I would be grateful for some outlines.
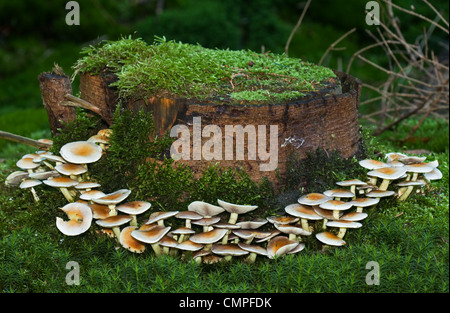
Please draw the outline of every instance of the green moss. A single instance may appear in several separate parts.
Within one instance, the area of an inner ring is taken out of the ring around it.
[[[118,81],[110,85],[117,87],[121,97],[147,98],[151,95],[177,97],[195,99],[236,103],[253,100],[258,102],[279,101],[295,99],[300,97],[306,93],[317,90],[321,83],[335,76],[332,70],[293,58],[271,53],[260,54],[249,50],[230,50],[208,49],[201,46],[172,41],[168,41],[164,38],[156,38],[153,44],[148,45],[140,39],[133,39],[129,37],[116,41],[106,41],[95,47],[91,46],[82,51],[86,56],[78,60],[74,66],[75,71],[74,75],[81,72],[88,72],[96,74],[106,71],[114,73],[118,76]]]

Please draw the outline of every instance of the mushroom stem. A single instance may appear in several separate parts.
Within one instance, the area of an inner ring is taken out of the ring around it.
[[[39,198],[34,188],[33,187],[29,188],[31,189],[32,194],[35,201],[35,202],[39,202]]]
[[[251,263],[251,264],[255,263],[256,258],[257,254],[255,252],[251,252],[247,258],[246,257],[246,262]]]
[[[137,226],[137,219],[136,215],[130,215],[132,216],[132,220],[130,222],[130,226]]]
[[[415,186],[408,186],[406,190],[401,196],[400,195],[399,201],[405,201],[411,193],[413,191],[414,187]],[[414,173],[412,178],[411,181],[417,181],[418,177],[418,173]]]
[[[160,256],[161,254],[161,249],[159,244],[157,243],[153,243],[155,244],[151,244],[151,246],[154,251],[156,256]]]
[[[297,236],[294,234],[289,234],[289,240],[292,240],[297,241]]]
[[[121,239],[120,238],[120,229],[117,225],[116,227],[112,227],[112,229],[115,235],[117,240]]]
[[[344,236],[346,232],[347,228],[341,228],[340,227],[339,232],[337,236],[342,239]]]
[[[388,179],[383,179],[383,180],[379,188],[379,190],[385,191],[387,190],[390,183],[390,180]]]
[[[237,220],[238,216],[238,214],[236,213],[230,213],[230,218],[228,222],[228,223],[233,224],[235,224]]]
[[[326,225],[328,221],[328,219],[324,218],[323,220],[323,224],[322,229],[325,230],[326,230],[327,226],[326,228]]]
[[[310,231],[308,221],[308,220],[303,218],[301,219],[301,223],[302,229],[304,229],[306,231]]]
[[[115,209],[116,205],[108,205],[110,211],[109,212],[109,216],[116,216],[117,214],[117,210]]]
[[[340,217],[340,215],[339,210],[333,210],[333,216],[337,221]]]
[[[73,202],[73,198],[68,189],[64,187],[60,187],[62,188],[59,188],[62,193],[66,199],[70,202]]]

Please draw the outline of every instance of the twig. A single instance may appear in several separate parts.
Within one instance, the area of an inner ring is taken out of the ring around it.
[[[101,116],[103,116],[102,115],[99,108],[88,102],[84,100],[70,94],[66,94],[64,97],[70,101],[64,101],[60,104],[63,106],[67,106],[78,107],[86,109],[91,111]]]
[[[330,45],[322,56],[319,62],[318,61],[318,65],[321,65],[323,61],[330,51],[335,50],[335,46],[341,41],[345,38],[352,33],[356,31],[356,28],[353,28],[346,33],[340,37],[334,42]]]
[[[34,147],[40,149],[42,148],[47,149],[51,147],[52,145],[48,143],[42,142],[25,137],[0,130],[0,138],[19,143]]]
[[[308,8],[312,0],[308,0],[304,7],[301,15],[295,26],[292,30],[286,43],[285,48],[285,53],[287,57],[290,44],[291,41],[294,35],[297,31],[300,26]]]

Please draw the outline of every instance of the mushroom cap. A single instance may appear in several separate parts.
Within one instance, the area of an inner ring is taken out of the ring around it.
[[[333,221],[328,221],[326,224],[327,227],[331,227],[348,228],[358,228],[362,227],[362,224],[354,221],[342,220],[335,220]]]
[[[188,235],[196,233],[193,229],[186,227],[182,226],[184,227],[180,227],[175,230],[174,229],[171,233],[175,235],[190,234]]]
[[[117,204],[121,202],[127,198],[131,192],[131,190],[125,189],[121,189],[109,194],[107,194],[99,198],[92,199],[95,203],[108,205],[112,205]]]
[[[8,185],[14,186],[19,184],[22,180],[27,178],[29,177],[29,173],[24,171],[14,171],[13,173],[9,174],[5,181],[5,184]]]
[[[437,180],[442,179],[443,175],[441,171],[437,168],[434,168],[431,172],[425,173],[424,174],[425,179],[430,180]]]
[[[57,177],[61,175],[57,171],[53,171],[39,172],[29,173],[29,178],[33,179],[44,180],[53,177]]]
[[[398,161],[400,159],[409,157],[405,154],[396,152],[393,152],[385,154],[385,159],[388,161],[386,162]]]
[[[68,143],[61,147],[60,152],[61,157],[68,162],[78,164],[85,164],[92,163],[97,161],[101,158],[102,154],[102,150],[100,146],[96,145],[95,143],[84,141],[77,141],[75,142]]]
[[[268,241],[281,233],[279,230],[275,229],[269,231],[270,235],[268,235],[260,239],[256,240],[257,243],[262,243],[260,242]],[[256,238],[256,235],[255,236]]]
[[[351,198],[355,196],[352,192],[346,189],[343,189],[339,188],[337,189],[333,189],[323,192],[323,194],[329,197],[350,198]]]
[[[172,248],[176,248],[178,246],[178,242],[174,239],[168,235],[164,235],[159,242],[160,245],[165,247]]]
[[[22,189],[31,188],[39,185],[43,183],[42,182],[38,180],[34,179],[25,179],[27,180],[23,180],[19,186]]]
[[[348,180],[337,182],[336,184],[343,187],[346,187],[356,185],[354,186],[361,185],[366,185],[366,183],[358,179],[350,179],[352,180]]]
[[[177,218],[181,219],[194,220],[198,220],[203,218],[203,216],[193,211],[180,211],[174,216]]]
[[[405,166],[405,164],[397,160],[393,160],[395,161],[391,161],[387,162],[388,166],[391,167],[401,167]]]
[[[250,253],[255,253],[260,255],[267,256],[267,249],[257,245],[252,245],[240,242],[239,241],[237,245],[242,249]]]
[[[333,199],[320,193],[310,193],[305,195],[304,195],[298,199],[298,203],[306,205],[314,206],[312,205],[318,205],[329,200],[331,200]]]
[[[239,226],[243,229],[256,229],[266,224],[269,221],[266,219],[261,218],[257,218],[251,221],[242,221],[235,224]]]
[[[110,210],[108,206],[104,205],[97,204],[93,203],[94,204],[87,204],[91,209],[93,214],[93,218],[96,219],[104,219],[110,216],[109,215]]]
[[[333,214],[333,211],[331,210],[323,209],[318,206],[314,206],[314,211],[323,218],[329,220],[334,220],[336,219]],[[340,218],[343,214],[343,212],[339,212],[339,216]]]
[[[132,220],[132,217],[127,215],[117,215],[115,216],[111,216],[104,219],[100,219],[96,221],[96,224],[102,227],[109,228],[117,227],[125,224]]]
[[[408,156],[407,156],[400,158],[398,160],[406,165],[418,163],[421,163],[425,161],[427,157]]]
[[[238,229],[242,228],[238,225],[225,222],[218,222],[212,225],[215,225],[212,227],[217,228],[221,228],[230,230],[231,229]]]
[[[367,159],[359,161],[359,164],[363,167],[367,169],[371,170],[387,167],[389,166],[385,163],[377,160],[370,159]]]
[[[191,223],[195,225],[204,226],[209,226],[214,225],[214,224],[219,222],[220,221],[220,217],[213,216],[213,217],[199,219],[197,220],[193,220]]]
[[[181,243],[178,243],[177,248],[177,249],[189,251],[197,251],[203,248],[204,245],[202,244],[196,243],[190,240],[186,240]]]
[[[116,210],[126,214],[135,215],[141,214],[147,211],[151,207],[151,203],[144,201],[134,201],[126,203],[120,205],[116,207]]]
[[[229,231],[226,229],[219,229],[217,228],[210,231],[206,232],[199,233],[191,236],[190,239],[192,242],[200,244],[211,244],[216,242],[220,240]]]
[[[75,202],[73,203],[69,203],[60,209],[65,212],[69,220],[65,222],[61,217],[56,217],[56,225],[59,231],[68,236],[75,236],[83,233],[88,230],[91,225],[92,219],[92,213],[90,208],[85,204]]]
[[[120,234],[119,242],[124,248],[132,252],[137,253],[142,253],[144,252],[146,247],[145,244],[134,238],[131,235],[132,232],[138,228],[135,226],[128,226],[124,228],[123,228]]]
[[[59,176],[61,177],[52,177],[48,179],[43,181],[43,183],[49,186],[59,188],[67,188],[72,187],[78,184],[79,182],[76,180],[63,176]]]
[[[297,203],[293,204],[291,204],[285,207],[285,209],[286,213],[290,214],[290,215],[304,219],[313,220],[319,220],[323,219],[323,217],[317,214],[312,207],[307,206]]]
[[[237,244],[216,244],[211,247],[211,252],[212,252],[219,255],[223,255],[240,256],[248,254],[249,252],[240,248]]]
[[[299,219],[298,217],[288,216],[270,216],[266,218],[270,223],[275,224],[285,225],[297,222]]]
[[[218,204],[225,210],[230,213],[243,214],[254,210],[259,207],[258,206],[250,205],[242,205],[234,204],[218,199]]]
[[[299,243],[299,242],[292,240],[291,240],[284,236],[276,236],[270,240],[267,246],[267,250],[268,256],[271,260],[272,259],[276,256],[280,256],[287,253],[295,248]]]
[[[395,180],[402,177],[406,172],[406,167],[383,167],[385,168],[381,168],[370,171],[366,174],[369,176],[377,177],[383,179],[391,180]]]
[[[347,203],[351,204],[356,207],[368,207],[376,204],[381,200],[378,198],[357,198]]]
[[[303,242],[299,242],[299,244],[293,249],[286,253],[289,254],[293,254],[297,253],[301,251],[305,248],[305,244]]]
[[[344,215],[340,218],[340,220],[351,221],[360,221],[366,218],[367,218],[368,214],[364,212],[351,212]]]
[[[176,215],[179,212],[177,211],[169,211],[165,212],[153,212],[149,217],[149,218],[145,224],[150,224],[158,222],[158,221],[166,219]]]
[[[109,137],[108,137],[101,135],[96,134],[96,135],[91,136],[87,141],[89,142],[98,143],[109,144]]]
[[[322,232],[315,235],[318,240],[323,243],[327,245],[336,246],[341,246],[346,244],[346,242],[342,239],[330,232]]]
[[[16,162],[16,166],[22,169],[34,169],[40,166],[40,164],[38,163],[33,162],[33,158],[22,158]]]
[[[88,171],[86,167],[80,164],[67,163],[63,163],[56,166],[55,165],[55,170],[60,173],[64,175],[80,175],[87,172]]]
[[[65,163],[66,163],[66,159],[65,161],[61,156],[55,155],[50,152],[46,152],[40,155],[40,156],[48,160],[56,162]]]
[[[85,182],[79,182],[79,184],[75,186],[75,189],[89,189],[101,187],[101,185],[95,182],[83,181]]]
[[[426,163],[413,163],[415,164],[411,164],[405,165],[406,172],[419,173],[428,173],[434,170],[434,167],[429,165]]]
[[[268,231],[262,231],[251,229],[236,229],[238,230],[234,230],[231,232],[240,238],[247,240],[251,238],[260,239],[262,239],[272,235],[272,232]]]
[[[193,211],[203,216],[214,216],[224,212],[224,208],[217,206],[201,201],[194,201],[188,205],[188,209],[189,211]]]
[[[424,186],[425,184],[426,183],[422,180],[419,180],[415,181],[405,181],[397,184],[397,186],[401,187],[416,186]]]
[[[383,190],[373,190],[366,194],[367,197],[374,198],[378,198],[387,197],[395,195],[395,192],[391,190],[381,191]]]
[[[140,241],[150,244],[154,244],[156,243],[160,240],[169,232],[171,227],[169,226],[165,227],[165,226],[156,225],[148,230],[134,230],[131,234],[131,236]]]
[[[301,226],[297,225],[284,225],[274,224],[275,228],[284,233],[289,234],[301,235],[306,236],[310,236],[312,233],[303,229]]]
[[[91,191],[87,191],[80,195],[80,199],[90,201],[88,200],[92,200],[100,198],[106,195],[102,191],[96,190],[89,190]]]
[[[330,200],[326,202],[320,204],[319,207],[326,210],[337,210],[339,211],[351,209],[352,205],[351,203],[338,200]]]

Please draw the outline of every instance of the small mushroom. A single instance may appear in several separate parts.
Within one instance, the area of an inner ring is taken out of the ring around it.
[[[81,179],[80,175],[83,174],[87,172],[87,168],[85,166],[78,164],[67,163],[63,163],[54,167],[54,169],[58,172],[63,175],[69,176],[71,178],[75,180],[81,181]]]
[[[346,244],[346,242],[342,239],[330,232],[322,232],[315,235],[318,240],[326,245],[333,246],[342,246]]]
[[[94,203],[94,201],[92,200],[100,198],[106,195],[105,193],[99,190],[92,189],[92,190],[87,191],[83,192],[80,196],[80,199],[84,200],[89,201],[92,203]]]
[[[266,218],[270,223],[275,224],[286,225],[295,223],[299,221],[300,219],[301,218],[290,216],[270,216]]]
[[[168,235],[170,234],[168,234],[161,238],[161,239],[159,242],[159,244],[162,248],[163,246],[163,254],[169,255],[168,254],[174,255],[175,254],[176,254],[178,242],[173,238]]]
[[[261,231],[253,229],[236,229],[238,230],[233,230],[232,233],[238,237],[246,241],[245,244],[250,244],[253,240],[254,239],[262,239],[267,238],[273,235],[273,233],[268,231]],[[281,233],[278,230],[276,234],[277,234]]]
[[[196,233],[193,229],[186,227],[180,227],[173,231],[172,230],[172,234],[179,236],[178,239],[178,243],[182,243],[183,241],[188,240],[189,236]]]
[[[326,210],[329,210],[333,211],[333,216],[335,219],[339,219],[339,217],[340,211],[347,210],[351,208],[352,204],[348,202],[345,202],[337,200],[330,200],[328,201],[320,204],[319,207]]]
[[[211,226],[219,222],[220,221],[220,217],[214,216],[212,217],[207,217],[200,219],[191,221],[192,224],[196,225],[203,226],[203,232],[208,232],[206,231],[212,230],[212,228]]]
[[[113,216],[110,216],[104,219],[102,219],[96,220],[96,224],[102,227],[107,228],[112,228],[117,239],[120,240],[120,226],[121,226],[131,221],[132,217],[125,215],[117,215]]]
[[[402,193],[399,192],[398,197],[399,195],[399,201],[405,201],[408,197],[412,191],[414,187],[423,187],[425,184],[425,182],[421,180],[417,180],[419,181],[405,181],[397,184],[397,186],[402,187],[407,187],[407,189]]]
[[[158,242],[169,232],[171,227],[167,225],[167,227],[159,225],[154,226],[148,230],[134,230],[131,234],[131,236],[140,241],[146,243],[150,244],[155,253],[156,256],[160,256],[162,254],[161,249]]]
[[[58,188],[67,200],[67,201],[72,202],[74,200],[68,189],[68,188],[76,186],[79,182],[68,177],[62,176],[60,177],[52,177],[48,179],[43,181],[43,183],[49,186],[56,188]]]
[[[240,242],[239,241],[238,245],[240,248],[248,252],[249,252],[249,256],[246,258],[246,262],[250,263],[254,263],[256,259],[257,255],[269,256],[268,255],[267,249],[257,245],[252,245]]]
[[[305,230],[299,225],[282,225],[275,223],[274,225],[276,229],[277,229],[283,233],[288,234],[290,240],[298,241],[302,241],[300,236],[310,236],[312,233],[309,231]]]
[[[366,183],[358,179],[350,179],[352,180],[348,180],[337,182],[336,184],[342,187],[350,187],[350,192],[353,192],[351,193],[356,194],[356,186],[362,186],[366,185]]]
[[[29,174],[33,173],[33,169],[35,169],[39,167],[41,165],[38,163],[33,162],[33,158],[29,157],[30,158],[25,157],[16,162],[16,166],[22,169],[23,170],[27,170]]]
[[[17,186],[18,185],[25,179],[29,178],[29,173],[24,171],[14,171],[14,172],[8,175],[5,181],[5,185],[13,186]]]
[[[366,174],[369,176],[375,177],[383,179],[383,180],[378,189],[383,191],[388,189],[388,187],[391,181],[394,180],[401,178],[406,172],[406,168],[404,167],[386,167],[384,168],[376,169],[369,172]]]
[[[175,216],[175,218],[184,219],[185,219],[185,227],[187,228],[191,228],[191,221],[194,220],[198,220],[203,218],[203,216],[193,211],[179,211]]]
[[[217,245],[212,245],[211,250],[212,253],[223,256],[225,261],[230,261],[233,256],[241,256],[249,254],[249,252],[240,248],[237,244],[215,244]]]
[[[115,208],[117,204],[123,201],[130,195],[131,191],[132,190],[126,189],[121,189],[109,194],[107,194],[99,198],[95,198],[91,200],[94,202],[100,204],[107,205],[110,209],[110,215],[112,216],[117,215],[117,212]]]
[[[295,248],[300,243],[297,241],[291,240],[284,236],[276,236],[270,240],[267,246],[267,252],[269,259],[273,259],[287,253]]]
[[[56,225],[59,231],[68,236],[76,236],[81,234],[87,231],[91,225],[92,221],[92,213],[90,208],[85,204],[79,203],[73,202],[75,203],[70,203],[61,208],[62,211],[65,212],[69,220],[65,222],[61,217],[56,217]]]
[[[223,212],[224,212],[224,208],[210,204],[206,202],[200,201],[194,201],[188,205],[188,210],[191,211],[195,212],[203,216],[204,217],[210,217],[215,216]]]
[[[161,226],[165,226],[164,221],[164,220],[174,216],[180,211],[168,211],[166,212],[153,212],[145,224],[151,224],[156,223]]]
[[[268,221],[267,219],[257,218],[256,219],[249,221],[245,221],[237,222],[236,225],[240,226],[241,229],[257,229],[262,226],[266,224]]]
[[[302,227],[305,231],[312,231],[312,227],[310,228],[308,221],[311,220],[321,220],[324,218],[323,217],[317,214],[312,207],[307,206],[297,203],[295,204],[291,204],[285,207],[285,212],[295,217],[300,218]]]
[[[364,212],[351,212],[344,215],[340,218],[340,220],[351,221],[355,222],[363,220],[366,218],[367,218],[368,214]]]
[[[138,228],[135,226],[128,226],[124,228],[123,228],[120,234],[119,242],[124,248],[134,253],[142,253],[144,252],[146,247],[143,243],[131,236],[132,232]]]
[[[339,227],[339,232],[337,236],[338,237],[342,239],[343,239],[347,229],[350,228],[358,228],[362,227],[362,224],[358,222],[351,221],[345,220],[339,220],[335,221],[331,221],[327,222],[327,227]]]
[[[340,188],[338,188],[336,189],[328,190],[322,193],[325,195],[329,197],[334,198],[334,200],[341,200],[341,198],[354,198],[356,194],[348,190]]]
[[[259,206],[249,205],[242,205],[234,204],[218,199],[218,204],[225,210],[229,213],[230,213],[230,217],[228,223],[233,224],[237,222],[238,215],[240,214],[244,214],[251,211],[255,210]]]
[[[67,143],[61,147],[60,152],[61,157],[66,161],[70,163],[79,164],[86,164],[93,163],[97,161],[101,158],[102,154],[102,149],[97,145],[91,142],[83,141],[77,141],[75,142]]]
[[[310,193],[305,195],[304,195],[298,199],[298,203],[305,205],[311,206],[318,205],[327,201],[331,200],[333,199],[320,193]]]
[[[39,202],[39,198],[34,188],[35,187],[42,184],[42,182],[38,180],[32,179],[27,179],[22,181],[19,187],[22,189],[30,189],[31,192],[35,201],[35,202]]]
[[[224,237],[228,230],[226,229],[221,229],[217,228],[210,231],[196,234],[191,236],[189,240],[195,243],[205,245],[204,249],[206,250],[210,250],[211,246],[215,243],[222,239]]]
[[[130,226],[137,226],[137,218],[136,216],[145,212],[151,207],[151,203],[144,201],[133,201],[131,202],[125,203],[118,206],[116,208],[117,211],[127,214],[132,217],[132,219],[130,223]]]
[[[381,200],[378,198],[358,198],[348,202],[350,204],[351,204],[356,207],[356,212],[363,212],[363,208],[372,206],[378,204],[378,202]]]

